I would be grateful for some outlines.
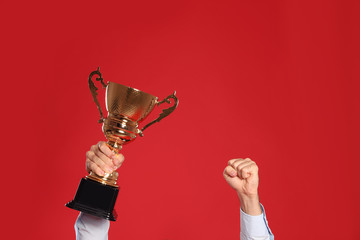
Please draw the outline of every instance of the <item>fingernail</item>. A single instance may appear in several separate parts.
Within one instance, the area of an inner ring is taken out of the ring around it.
[[[232,171],[231,174],[232,177],[234,177],[238,174],[234,171]]]
[[[100,176],[104,176],[105,172],[101,170],[99,171],[100,175]]]
[[[114,171],[118,169],[117,168],[115,165],[113,168]]]

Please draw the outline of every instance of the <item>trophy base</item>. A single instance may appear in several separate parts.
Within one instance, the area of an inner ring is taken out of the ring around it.
[[[82,178],[81,180],[74,199],[65,205],[70,208],[76,210],[92,215],[112,221],[116,221],[117,214],[114,208],[119,189],[111,186],[105,185],[90,179]]]

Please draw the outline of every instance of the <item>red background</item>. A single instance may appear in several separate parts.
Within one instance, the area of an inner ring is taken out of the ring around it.
[[[59,1],[29,1],[1,3],[2,113],[2,235],[9,239],[74,239],[73,225],[78,213],[63,206],[73,198],[80,178],[86,174],[84,167],[85,153],[92,145],[105,138],[98,123],[99,115],[87,85],[88,74],[99,66],[105,80],[131,86],[163,98],[176,90],[181,104],[172,115],[147,130],[144,137],[124,147],[125,162],[119,171],[121,188],[116,207],[119,214],[118,221],[111,224],[110,239],[239,239],[239,205],[236,195],[223,180],[222,172],[229,158],[250,157],[260,166],[260,198],[266,209],[270,226],[277,239],[358,239],[359,235],[359,147],[359,5],[349,1],[279,1],[87,1],[81,2]],[[146,121],[156,118],[154,112]]]

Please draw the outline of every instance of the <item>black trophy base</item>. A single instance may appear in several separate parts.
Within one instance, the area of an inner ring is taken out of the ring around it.
[[[116,222],[117,214],[114,208],[116,200],[119,190],[118,188],[102,184],[93,180],[85,178],[82,178],[81,180],[74,199],[65,205],[66,206],[73,209],[102,218]]]

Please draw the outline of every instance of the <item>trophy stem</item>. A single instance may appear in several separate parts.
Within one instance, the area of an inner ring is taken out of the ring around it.
[[[113,139],[109,139],[107,143],[107,145],[110,149],[112,151],[116,154],[120,153],[118,152],[122,149],[122,145],[123,143],[121,139],[120,141],[116,140],[114,141]]]

